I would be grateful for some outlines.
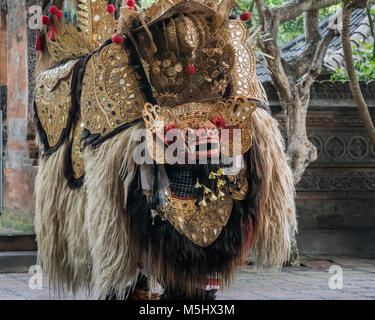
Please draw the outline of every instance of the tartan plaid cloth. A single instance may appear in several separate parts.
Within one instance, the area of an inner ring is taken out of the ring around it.
[[[196,197],[198,191],[194,187],[196,181],[193,181],[192,171],[187,167],[178,167],[172,166],[167,168],[166,172],[170,183],[170,188],[173,194],[180,197]]]

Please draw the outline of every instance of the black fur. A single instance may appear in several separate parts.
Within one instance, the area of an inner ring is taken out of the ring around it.
[[[181,277],[193,277],[199,274],[207,275],[211,273],[223,271],[229,267],[240,250],[250,231],[250,223],[255,223],[257,219],[258,204],[261,181],[261,177],[257,175],[257,170],[254,164],[261,165],[262,161],[257,161],[261,158],[255,138],[254,144],[250,150],[245,156],[247,160],[248,172],[249,193],[247,199],[242,201],[234,201],[233,209],[227,225],[223,229],[219,237],[214,243],[207,247],[201,247],[191,242],[186,236],[182,235],[167,221],[163,221],[158,217],[156,217],[153,225],[150,210],[145,197],[142,193],[139,172],[134,179],[129,189],[127,212],[130,217],[131,236],[140,247],[139,250],[151,250],[154,255],[162,254],[162,261],[169,265],[172,265],[176,273],[181,275]]]

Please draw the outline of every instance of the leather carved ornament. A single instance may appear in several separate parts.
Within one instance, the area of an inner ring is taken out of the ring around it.
[[[92,134],[97,134],[102,137],[114,131],[115,129],[142,117],[142,109],[145,102],[142,92],[138,84],[139,75],[133,66],[129,62],[128,54],[124,47],[116,44],[110,44],[98,52],[93,55],[87,65],[85,75],[83,79],[83,85],[81,103],[82,121],[81,126],[88,130]]]
[[[60,66],[41,73],[37,80],[36,94],[35,96],[36,112],[40,125],[45,133],[44,143],[47,150],[48,149],[57,146],[62,139],[63,134],[68,125],[69,112],[72,106],[71,95],[71,85],[74,67],[79,60],[72,60]]]

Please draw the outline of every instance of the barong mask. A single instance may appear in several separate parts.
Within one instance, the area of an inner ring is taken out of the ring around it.
[[[256,75],[254,54],[247,42],[248,28],[242,21],[230,20],[229,15],[236,3],[231,0],[225,0],[220,3],[208,0],[185,0],[181,1],[159,1],[145,11],[135,11],[121,7],[121,15],[118,22],[117,35],[124,42],[104,41],[115,30],[115,19],[104,11],[104,1],[80,1],[78,16],[80,32],[86,34],[84,44],[73,40],[80,38],[74,28],[57,25],[58,31],[54,40],[47,39],[47,45],[53,57],[57,62],[70,54],[87,53],[80,103],[80,111],[73,118],[72,113],[71,89],[63,91],[66,79],[71,80],[74,73],[78,74],[82,63],[77,60],[46,71],[39,76],[36,100],[36,108],[42,130],[47,138],[46,150],[54,150],[71,126],[73,130],[70,147],[70,163],[73,181],[82,181],[85,170],[83,151],[85,146],[98,144],[138,122],[143,120],[146,128],[146,150],[157,165],[169,164],[167,148],[176,142],[181,153],[177,158],[179,164],[199,163],[203,160],[218,159],[218,165],[207,173],[210,186],[204,184],[198,179],[190,182],[190,191],[184,193],[184,197],[176,196],[172,181],[168,181],[169,170],[164,174],[166,183],[159,183],[156,190],[146,185],[141,186],[152,204],[151,216],[166,219],[181,233],[200,246],[207,246],[213,243],[227,223],[234,200],[243,200],[247,195],[246,168],[242,157],[251,147],[253,138],[252,125],[252,114],[263,97]],[[156,173],[142,169],[141,173],[146,181]],[[222,165],[222,158],[233,157],[230,168]],[[46,107],[51,96],[58,105],[57,109]],[[53,85],[49,85],[48,78],[55,79]],[[51,125],[59,118],[59,126]],[[162,181],[164,177],[153,177]]]
[[[35,228],[39,247],[38,260],[54,288],[60,291],[87,289],[94,298],[123,298],[140,291],[144,297],[152,297],[139,279],[140,272],[146,275],[150,285],[156,282],[163,286],[165,297],[200,297],[202,289],[221,278],[224,285],[229,284],[237,270],[244,265],[247,255],[256,266],[281,267],[289,256],[291,244],[290,236],[296,229],[293,178],[284,153],[283,139],[276,121],[265,108],[266,100],[257,79],[253,50],[257,31],[229,15],[236,3],[232,0],[159,0],[148,9],[138,8],[133,0],[122,1],[135,10],[123,7],[118,11],[105,0],[73,0],[53,1],[59,8],[51,6],[42,18],[43,27],[37,38],[38,61],[34,110],[40,154],[35,193],[36,197]],[[169,163],[167,156],[176,144],[182,151],[182,165]],[[147,163],[138,162],[133,158],[139,149],[147,156]]]

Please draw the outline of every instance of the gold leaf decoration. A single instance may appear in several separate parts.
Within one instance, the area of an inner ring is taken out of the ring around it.
[[[48,50],[52,57],[55,62],[61,61],[61,60],[75,56],[89,53],[91,50],[91,44],[85,36],[80,32],[76,28],[73,24],[57,24],[57,31],[54,41],[50,40],[48,36],[45,36],[47,46]]]
[[[91,50],[94,50],[102,45],[104,41],[111,37],[115,33],[116,23],[114,15],[107,12],[106,9],[107,4],[105,0],[78,0],[78,9],[77,15],[78,25],[83,33],[84,33],[91,43]]]
[[[118,127],[142,117],[142,111],[145,100],[139,87],[137,79],[139,76],[135,69],[129,63],[128,54],[124,47],[116,44],[112,44],[105,47],[101,50],[93,55],[87,65],[85,75],[83,79],[83,86],[81,102],[82,122],[85,128],[89,130],[91,134],[99,134],[103,136],[111,132]]]
[[[169,188],[164,190],[164,195],[166,199],[166,205],[157,207],[165,219],[167,219],[178,232],[184,235],[195,244],[202,247],[206,247],[213,243],[219,236],[222,230],[226,225],[229,219],[233,205],[233,201],[229,196],[225,196],[220,200],[208,202],[204,201],[205,205],[198,207],[196,205],[196,199],[182,199],[173,197]]]
[[[49,147],[53,147],[58,144],[62,135],[63,131],[68,125],[68,119],[69,111],[72,105],[71,100],[71,83],[73,74],[73,70],[78,60],[73,60],[53,69],[48,70],[40,74],[37,80],[37,85],[35,98],[37,115],[44,130],[48,141]]]
[[[229,20],[227,27],[231,35],[231,42],[235,52],[235,59],[234,66],[232,70],[232,80],[234,92],[235,95],[242,95],[248,98],[255,99],[262,101],[263,100],[263,94],[258,81],[256,73],[256,60],[253,51],[246,42],[249,34],[249,31],[247,27],[243,22],[234,20]]]

